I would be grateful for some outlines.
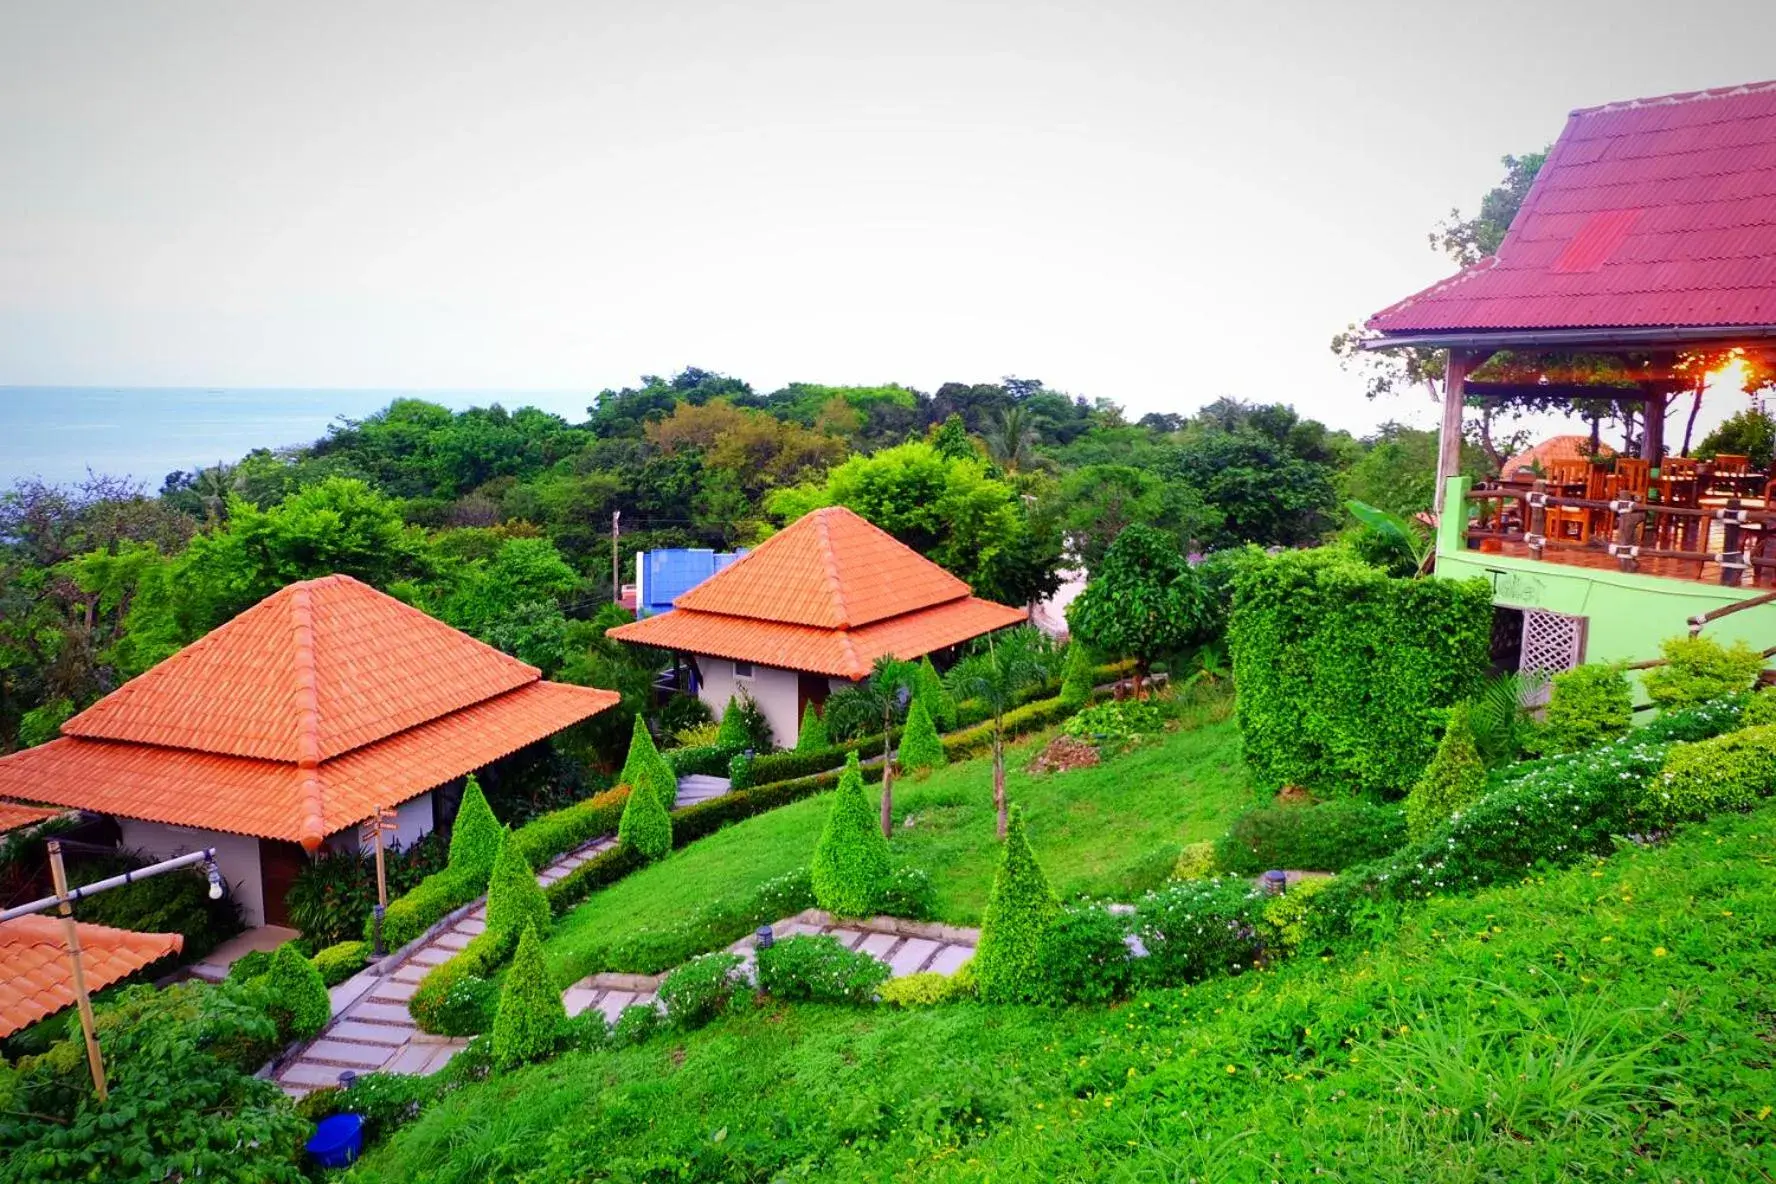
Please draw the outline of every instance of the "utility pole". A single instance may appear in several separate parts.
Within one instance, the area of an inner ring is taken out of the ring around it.
[[[620,589],[619,532],[620,509],[612,512],[611,541],[612,587],[612,603],[620,603],[621,598]]]

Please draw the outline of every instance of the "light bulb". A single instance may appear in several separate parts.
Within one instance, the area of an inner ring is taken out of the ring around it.
[[[220,900],[223,895],[223,889],[220,881],[212,881],[210,885],[208,895],[211,900]]]

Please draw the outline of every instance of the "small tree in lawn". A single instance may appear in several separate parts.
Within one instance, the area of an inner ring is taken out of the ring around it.
[[[929,770],[947,764],[947,758],[934,723],[923,699],[915,698],[909,711],[898,754],[903,771]]]
[[[530,866],[508,830],[502,834],[502,843],[491,874],[487,899],[486,920],[488,931],[516,935],[528,927],[534,928],[540,936],[547,936],[551,923],[551,911],[546,896]]]
[[[506,1069],[549,1056],[555,1049],[567,1019],[560,992],[549,978],[541,940],[534,927],[527,925],[522,931],[512,963],[501,990],[492,1035],[492,1053],[495,1066]]]
[[[635,720],[629,750],[617,783],[629,785],[632,791],[650,793],[661,801],[663,809],[670,812],[676,804],[677,790],[677,779],[671,767],[660,753],[641,718],[637,716]]]
[[[891,871],[888,842],[875,825],[865,794],[860,767],[854,750],[849,755],[813,856],[810,875],[815,898],[820,907],[839,916],[863,916],[873,911]]]
[[[717,738],[717,746],[738,751],[752,746],[743,712],[736,697],[731,695],[723,711]]]
[[[452,829],[447,865],[453,870],[459,870],[481,885],[486,883],[498,853],[503,829],[491,810],[475,776],[469,775]]]
[[[1059,910],[1059,904],[1026,840],[1021,809],[1010,813],[1010,823],[983,919],[980,941],[972,963],[982,999],[989,1002],[1016,1002],[1032,998],[1042,982],[1038,954],[1043,937]]]
[[[1409,836],[1414,841],[1422,841],[1453,814],[1485,793],[1487,781],[1485,766],[1478,753],[1469,719],[1469,705],[1461,701],[1450,708],[1448,724],[1435,755],[1407,796],[1405,808]]]
[[[1004,755],[1004,716],[1016,706],[1020,691],[1049,679],[1054,662],[1053,647],[1032,628],[1012,629],[996,637],[989,634],[987,648],[959,662],[949,673],[948,686],[958,700],[977,700],[989,711],[992,721],[993,787],[999,837],[1003,839],[1008,831]]]
[[[889,742],[894,724],[904,718],[916,683],[918,669],[916,664],[895,659],[891,654],[876,659],[869,676],[848,690],[845,701],[847,707],[860,714],[866,710],[880,721],[884,742],[882,790],[880,817],[881,832],[885,838],[892,836],[892,806],[893,748]]]
[[[619,844],[633,850],[650,862],[664,857],[672,848],[672,828],[670,816],[662,804],[657,790],[645,784],[631,787],[619,822],[618,833]]]
[[[816,752],[831,746],[825,723],[815,703],[810,701],[805,706],[798,732],[798,736],[794,751],[798,753]]]
[[[1072,708],[1082,707],[1088,702],[1093,688],[1093,675],[1094,663],[1088,646],[1081,640],[1071,640],[1065,650],[1063,668],[1063,679],[1059,697],[1063,705]]]
[[[1199,579],[1181,554],[1174,536],[1140,523],[1125,528],[1112,543],[1095,577],[1068,607],[1066,614],[1073,636],[1099,652],[1133,658],[1136,663],[1136,695],[1141,696],[1152,661],[1178,652],[1199,638],[1209,620]]]
[[[925,655],[919,661],[916,682],[915,697],[924,701],[935,725],[942,731],[953,731],[959,724],[958,705],[943,683],[929,656]]]

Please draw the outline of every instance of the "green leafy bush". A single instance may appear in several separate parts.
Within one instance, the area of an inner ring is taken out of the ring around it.
[[[209,899],[209,884],[205,875],[194,868],[129,883],[82,900],[78,909],[81,921],[144,932],[179,933],[185,938],[182,950],[169,961],[188,962],[200,959],[217,945],[243,930],[238,903],[232,895],[213,901]],[[70,882],[78,886],[144,866],[152,860],[132,852],[114,856],[84,857],[70,867]]]
[[[774,996],[786,1000],[844,1003],[864,1003],[872,1001],[890,973],[886,964],[867,954],[850,951],[832,937],[803,935],[787,938],[757,952],[760,989]]]
[[[1322,878],[1310,878],[1298,881],[1283,894],[1272,898],[1264,904],[1261,913],[1265,931],[1264,946],[1273,957],[1285,957],[1293,955],[1308,941],[1313,931],[1314,900],[1332,881]]]
[[[925,704],[927,711],[937,728],[945,731],[952,730],[958,726],[958,705],[927,654],[920,658],[915,676],[915,697]]]
[[[1393,579],[1333,549],[1287,553],[1238,565],[1229,636],[1246,759],[1260,788],[1273,792],[1289,784],[1395,798],[1409,789],[1433,757],[1449,706],[1475,692],[1488,667],[1493,613],[1490,585],[1485,580]]]
[[[532,927],[540,938],[547,937],[552,921],[550,907],[533,870],[519,849],[511,832],[504,832],[490,878],[486,911],[486,928],[504,933],[519,934]]]
[[[1750,690],[1763,666],[1763,658],[1740,640],[1728,648],[1709,638],[1684,636],[1668,639],[1661,644],[1661,652],[1666,664],[1649,670],[1643,677],[1643,686],[1651,700],[1666,709],[1689,707]]]
[[[1632,811],[1637,821],[1661,830],[1681,822],[1700,819],[1718,811],[1746,809],[1776,790],[1776,725],[1760,725],[1694,743],[1673,744],[1659,773],[1645,783]]]
[[[274,952],[264,980],[267,991],[267,1010],[278,1025],[280,1036],[286,1039],[308,1039],[319,1033],[331,1018],[331,1004],[328,989],[319,971],[293,942],[286,942]]]
[[[315,1123],[338,1113],[352,1113],[362,1118],[365,1144],[385,1138],[413,1119],[442,1092],[444,1084],[438,1077],[376,1072],[357,1076],[348,1090],[338,1087],[329,1087],[311,1092],[297,1103],[296,1109],[303,1119]]]
[[[621,786],[651,792],[661,804],[663,810],[670,812],[676,804],[678,774],[658,750],[644,723],[638,715],[633,726],[630,746],[617,782]],[[718,741],[717,747],[729,752],[734,750]]]
[[[662,1030],[666,1021],[661,1012],[651,1004],[632,1004],[623,1008],[611,1029],[610,1042],[614,1048],[623,1048],[643,1043]]]
[[[1407,842],[1405,812],[1399,805],[1377,805],[1361,799],[1340,799],[1309,806],[1276,806],[1252,810],[1236,818],[1225,835],[1215,842],[1213,866],[1224,872],[1250,876],[1272,869],[1289,869],[1334,871],[1385,855]],[[1202,878],[1211,872],[1206,870],[1193,878]]]
[[[663,858],[672,848],[672,821],[657,791],[644,784],[634,787],[628,795],[618,828],[619,844],[649,862]],[[652,775],[644,771],[644,777]]]
[[[524,1063],[547,1058],[555,1051],[567,1018],[559,991],[550,979],[539,936],[534,927],[527,924],[521,933],[511,967],[501,989],[492,1034],[493,1061],[497,1067],[508,1069]]]
[[[486,876],[478,878],[459,869],[447,868],[428,876],[407,893],[390,901],[384,917],[383,934],[386,948],[397,949],[416,939],[450,912],[474,900],[482,894],[486,886]],[[374,939],[374,917],[368,915],[363,922],[363,936],[366,941]]]
[[[641,783],[644,770],[659,757],[658,750],[641,715],[636,715],[633,720],[630,741],[624,764],[617,778],[617,784],[633,786]]]
[[[645,866],[649,861],[634,849],[620,843],[587,860],[543,890],[553,913],[561,914],[594,892]],[[675,828],[675,838],[679,837],[679,828]],[[628,791],[623,788],[624,798]]]
[[[974,962],[981,997],[988,1002],[1019,1002],[1041,996],[1043,981],[1039,949],[1046,930],[1060,908],[1043,872],[1027,843],[1021,809],[1015,806],[1010,810],[1007,833],[982,922],[982,931]]]
[[[628,794],[612,788],[559,810],[540,816],[511,832],[511,841],[523,858],[534,868],[545,866],[551,861],[595,839],[616,832]]]
[[[493,1020],[499,993],[493,977],[517,944],[517,932],[490,928],[478,935],[451,959],[428,970],[408,1004],[409,1012],[420,1030],[439,1035],[467,1036],[488,1030]]]
[[[821,908],[840,916],[864,916],[874,911],[890,873],[889,849],[874,811],[867,800],[857,759],[852,753],[841,778],[814,853],[811,872],[815,896]]]
[[[1127,995],[1134,982],[1134,964],[1126,940],[1130,927],[1127,918],[1112,914],[1103,906],[1090,903],[1064,908],[1045,929],[1039,941],[1037,958],[1041,973],[1040,997],[1051,1003],[1104,1004]]]
[[[360,934],[378,899],[374,856],[356,851],[332,851],[303,863],[284,899],[291,925],[302,932],[305,946],[317,949]],[[428,876],[445,868],[447,853],[444,833],[433,830],[406,848],[392,847],[384,851],[384,869],[391,901],[409,891]]]
[[[1082,641],[1072,641],[1067,647],[1063,667],[1063,675],[1059,698],[1063,704],[1076,709],[1083,706],[1089,701],[1093,687],[1093,663],[1089,648]]]
[[[1215,840],[1204,840],[1184,845],[1170,875],[1172,879],[1187,880],[1210,878],[1217,868],[1217,853]],[[1236,819],[1235,827],[1240,825]]]
[[[669,973],[660,984],[659,997],[665,1007],[667,1018],[683,1031],[699,1028],[713,1020],[727,1008],[739,986],[737,972],[742,960],[738,956],[718,951],[696,957]]]
[[[758,752],[769,752],[773,746],[773,736],[771,727],[761,708],[747,691],[742,690],[730,698],[723,713],[717,744],[733,750],[753,749]]]
[[[1409,838],[1420,842],[1446,820],[1485,792],[1487,784],[1486,770],[1479,756],[1468,721],[1468,707],[1464,701],[1450,708],[1449,721],[1432,761],[1407,795],[1405,813]]]
[[[886,981],[880,988],[879,996],[882,1003],[900,1007],[920,1007],[940,1005],[954,998],[951,977],[935,972],[919,972]]]
[[[831,743],[824,721],[814,701],[809,701],[804,708],[799,727],[797,741],[793,749],[794,753],[803,754],[820,751],[830,747]]]
[[[1224,974],[1236,974],[1252,967],[1262,952],[1260,925],[1263,900],[1243,880],[1177,881],[1142,898],[1137,904],[1132,928],[1148,953],[1138,966],[1142,981],[1154,986],[1177,986]]]
[[[916,698],[912,703],[897,754],[901,769],[912,771],[922,771],[943,766],[948,763],[936,727],[924,701]]]
[[[326,986],[331,987],[345,981],[364,968],[371,954],[371,947],[368,942],[353,940],[336,943],[321,949],[310,959]]]
[[[448,868],[481,885],[485,885],[499,850],[503,828],[495,817],[476,778],[472,774],[467,781],[453,828],[450,842]]]
[[[754,765],[756,758],[742,752],[734,754],[729,760],[726,771],[730,791],[747,789],[755,783]]]
[[[1545,726],[1538,738],[1541,749],[1548,753],[1575,752],[1625,735],[1632,724],[1632,689],[1620,664],[1589,664],[1556,674],[1552,680],[1552,692],[1546,711]]]
[[[737,696],[730,696],[722,715],[716,743],[721,746],[736,749],[750,746],[750,737]]]
[[[1750,696],[1746,701],[1740,720],[1740,725],[1745,728],[1776,724],[1776,688],[1765,688]]]
[[[1159,731],[1161,726],[1160,708],[1150,700],[1123,699],[1107,701],[1086,707],[1066,720],[1062,730],[1066,735],[1091,742],[1107,752],[1121,751],[1138,743],[1143,736]]]
[[[936,889],[929,874],[921,867],[897,866],[882,885],[875,908],[878,913],[906,920],[923,920],[934,916],[936,903]]]
[[[228,981],[245,983],[264,977],[270,970],[274,951],[262,950],[251,950],[235,961],[229,968],[226,975]]]

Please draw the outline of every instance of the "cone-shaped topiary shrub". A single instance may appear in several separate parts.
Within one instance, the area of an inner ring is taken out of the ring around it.
[[[731,696],[726,705],[721,720],[717,738],[717,746],[740,751],[753,745],[744,712],[736,696]]]
[[[284,943],[272,956],[265,978],[268,1000],[268,1012],[278,1027],[282,1039],[308,1039],[321,1031],[332,1017],[330,997],[321,973],[298,949],[294,943]]]
[[[982,923],[981,939],[973,962],[981,999],[991,1002],[1019,1002],[1039,995],[1044,981],[1038,955],[1046,931],[1059,912],[1059,904],[1027,843],[1020,809],[1013,807],[1001,856]]]
[[[631,788],[618,828],[618,841],[650,862],[663,857],[672,849],[672,832],[670,816],[662,805],[658,792],[645,785]]]
[[[805,707],[800,724],[795,751],[799,753],[813,752],[830,747],[831,743],[824,720],[811,700]]]
[[[915,698],[910,709],[898,751],[899,764],[902,769],[909,771],[926,770],[943,766],[948,761],[931,716],[923,700]]]
[[[487,902],[486,921],[489,932],[517,935],[528,925],[534,927],[539,937],[547,937],[551,923],[551,910],[544,892],[510,831],[502,833],[502,841],[490,878]]]
[[[508,1068],[547,1057],[554,1052],[567,1020],[560,992],[549,978],[540,939],[534,928],[527,926],[522,933],[510,968],[501,991],[492,1034],[493,1061],[499,1068]]]
[[[1059,694],[1062,705],[1072,708],[1082,707],[1089,699],[1093,686],[1092,673],[1094,666],[1089,649],[1083,642],[1075,640],[1069,643],[1066,650],[1062,683]]]
[[[917,698],[923,700],[935,726],[944,731],[953,731],[958,725],[958,708],[954,697],[946,687],[931,661],[928,654],[920,659],[915,679],[914,693]]]
[[[485,884],[499,850],[502,828],[492,812],[475,777],[471,774],[467,781],[452,831],[447,864],[454,871],[458,871],[480,884]]]
[[[865,795],[860,767],[854,750],[849,754],[813,857],[810,877],[818,906],[839,916],[863,916],[873,911],[890,874],[890,853],[876,816]]]
[[[617,783],[649,792],[659,799],[664,809],[669,812],[676,806],[677,779],[670,766],[659,752],[640,716],[635,719],[629,750]]]
[[[1408,795],[1405,804],[1408,833],[1412,841],[1421,842],[1456,812],[1485,793],[1486,772],[1478,753],[1469,721],[1467,702],[1460,702],[1450,708],[1448,725],[1434,757]]]

